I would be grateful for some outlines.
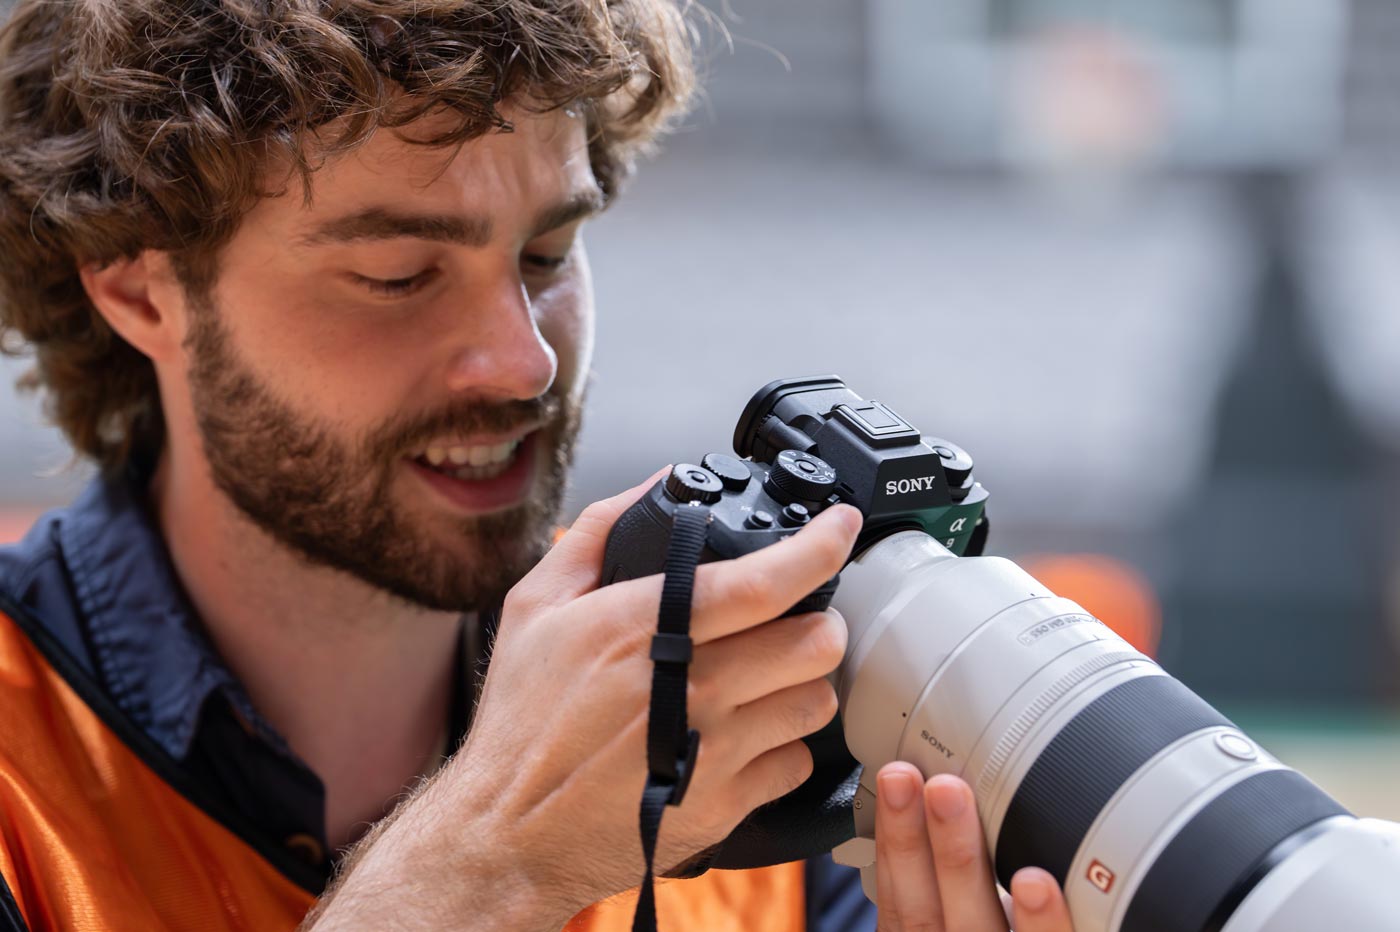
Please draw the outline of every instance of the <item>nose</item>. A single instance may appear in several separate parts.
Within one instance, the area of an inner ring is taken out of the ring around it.
[[[558,355],[539,330],[525,286],[516,279],[502,284],[490,293],[478,292],[475,298],[476,308],[462,315],[453,332],[457,345],[448,364],[446,379],[449,390],[508,400],[534,398],[544,395],[554,383],[558,367]]]

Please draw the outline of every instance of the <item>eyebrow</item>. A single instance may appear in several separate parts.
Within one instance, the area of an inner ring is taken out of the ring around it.
[[[315,246],[370,240],[382,240],[406,237],[482,248],[488,244],[493,236],[493,224],[490,218],[477,215],[433,214],[412,213],[384,207],[371,207],[324,223],[298,240],[302,245]],[[563,201],[545,208],[536,217],[528,235],[533,238],[596,213],[604,207],[604,198],[597,186],[578,191]]]

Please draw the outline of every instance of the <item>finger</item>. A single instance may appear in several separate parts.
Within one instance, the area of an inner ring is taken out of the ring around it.
[[[698,645],[777,618],[840,571],[861,528],[861,513],[849,505],[837,505],[827,509],[794,535],[775,544],[732,560],[711,562],[697,568],[692,608],[691,638]],[[617,617],[654,619],[661,592],[661,575],[620,582],[595,594],[600,601],[595,610]]]
[[[772,749],[757,757],[738,772],[732,784],[738,794],[734,801],[739,818],[768,803],[796,789],[810,777],[814,768],[813,756],[807,745],[800,740]],[[705,747],[703,737],[699,754],[704,755]],[[702,765],[697,761],[697,774]]]
[[[964,932],[1005,932],[1005,919],[988,858],[984,837],[971,790],[963,781],[950,775],[941,775],[930,779],[924,787],[924,801],[927,814],[927,828],[943,898],[944,919],[949,928]]]
[[[859,511],[850,505],[831,506],[791,537],[736,559],[698,567],[693,614],[696,642],[703,643],[776,618],[838,573],[845,564],[864,521]]]
[[[542,606],[564,604],[597,587],[607,538],[618,518],[644,495],[671,467],[667,466],[655,473],[642,483],[614,496],[588,505],[558,542],[516,587],[523,591],[516,596],[528,595],[534,604]],[[542,581],[542,585],[533,585],[535,580]]]
[[[782,618],[707,643],[696,649],[690,672],[691,695],[696,703],[723,701],[733,708],[788,687],[826,676],[839,665],[845,651],[847,636],[846,622],[834,609]]]
[[[876,878],[877,932],[903,932],[903,926],[894,905],[893,885],[886,862],[877,856],[876,865]]]
[[[946,884],[936,874],[920,799],[922,777],[912,765],[896,761],[882,768],[877,777],[876,858],[888,871],[889,889],[878,905],[880,913],[892,909],[901,925],[937,932],[950,928],[963,932],[959,927],[945,925],[942,897]]]
[[[1071,918],[1061,890],[1052,875],[1038,868],[1023,868],[1012,877],[1011,888],[1016,932],[1073,932]]]
[[[737,769],[770,750],[796,741],[819,730],[837,714],[837,701],[834,689],[826,679],[818,679],[783,689],[718,716],[711,710],[692,712],[691,722],[704,735],[714,735],[725,744],[723,752],[735,762]]]

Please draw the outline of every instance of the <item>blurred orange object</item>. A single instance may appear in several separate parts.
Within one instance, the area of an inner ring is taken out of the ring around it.
[[[37,517],[36,512],[20,509],[8,510],[0,509],[0,544],[15,542],[22,538]]]
[[[1056,594],[1078,603],[1144,654],[1154,656],[1160,640],[1161,608],[1152,586],[1140,572],[1124,562],[1098,554],[1035,555],[1018,561],[1028,572]]]

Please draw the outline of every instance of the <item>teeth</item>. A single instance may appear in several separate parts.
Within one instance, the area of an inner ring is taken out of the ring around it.
[[[445,467],[442,471],[457,478],[476,479],[498,474],[510,461],[519,445],[519,439],[494,445],[436,445],[428,447],[423,456],[432,467]]]
[[[506,461],[480,466],[462,466],[450,471],[450,475],[459,480],[473,480],[477,481],[496,477],[505,471],[509,465]]]

